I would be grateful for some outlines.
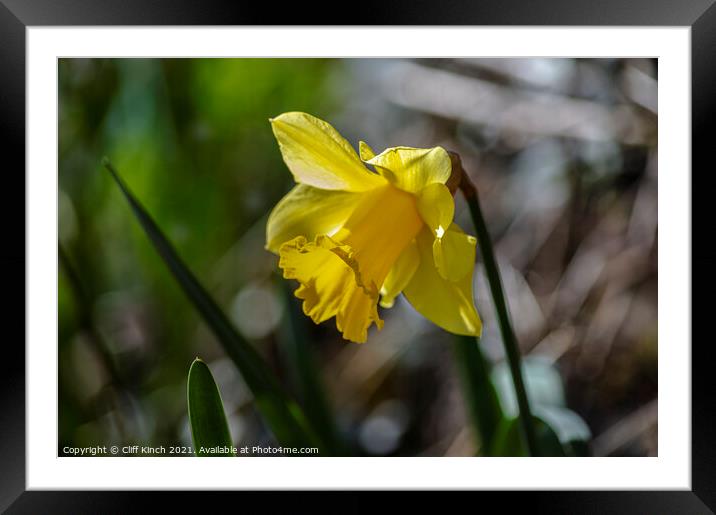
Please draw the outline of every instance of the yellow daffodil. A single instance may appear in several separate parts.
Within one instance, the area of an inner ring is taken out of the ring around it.
[[[336,316],[336,324],[346,340],[365,342],[371,323],[383,328],[376,306],[390,307],[401,291],[417,311],[437,325],[455,334],[480,336],[482,324],[474,305],[472,289],[476,239],[466,234],[454,222],[454,197],[445,184],[451,176],[451,159],[442,147],[427,149],[394,147],[377,154],[364,142],[359,142],[360,157],[350,145],[331,125],[306,113],[289,112],[270,120],[284,160],[297,184],[274,208],[268,220],[266,248],[280,256],[279,264],[285,278],[297,280],[300,284],[294,295],[303,300],[303,311],[317,324]]]

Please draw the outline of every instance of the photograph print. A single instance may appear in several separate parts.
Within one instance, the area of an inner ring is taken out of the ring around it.
[[[283,456],[478,457],[527,456],[658,456],[657,439],[657,241],[657,60],[648,58],[454,58],[409,59],[205,58],[58,59],[59,146],[58,237],[58,456],[183,457]]]

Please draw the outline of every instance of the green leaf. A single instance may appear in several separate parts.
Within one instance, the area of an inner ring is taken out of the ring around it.
[[[290,447],[317,446],[324,452],[325,446],[314,433],[299,406],[282,390],[268,366],[255,349],[239,335],[227,317],[185,264],[151,217],[131,192],[109,161],[105,158],[103,163],[119,187],[144,231],[186,295],[212,331],[227,354],[236,365],[254,396],[255,404],[276,438],[282,444]]]
[[[481,351],[479,338],[468,336],[457,336],[454,346],[454,353],[458,370],[460,374],[463,394],[468,412],[479,441],[482,455],[489,452],[500,422],[503,417],[495,388],[490,380],[489,365]]]
[[[197,357],[190,367],[187,383],[187,392],[188,410],[195,455],[200,456],[235,456],[232,450],[233,445],[220,394],[209,367]],[[211,448],[218,448],[220,452],[206,452]]]
[[[576,413],[566,408],[554,406],[540,405],[535,408],[535,414],[549,426],[557,436],[567,455],[572,456],[584,456],[588,455],[588,444],[592,435],[585,421]]]
[[[509,418],[503,418],[499,425],[489,453],[492,456],[511,456],[524,457],[529,456],[520,432],[521,429],[518,417],[511,417]],[[566,454],[555,432],[539,417],[533,415],[533,422],[541,456],[565,457]]]
[[[527,393],[534,417],[540,421],[543,433],[548,432],[555,436],[563,449],[563,455],[574,456],[583,456],[588,454],[588,443],[591,438],[591,433],[587,425],[580,416],[566,407],[565,394],[560,374],[548,359],[537,357],[529,357],[523,360],[522,367]],[[507,418],[511,421],[518,415],[518,407],[509,369],[505,362],[493,367],[492,380],[496,388],[501,406]],[[513,449],[508,452],[522,452]],[[500,452],[505,450],[504,446]]]
[[[548,359],[537,357],[525,357],[522,361],[522,368],[527,394],[530,404],[533,408],[539,405],[565,406],[565,396],[560,374]],[[501,405],[507,417],[516,417],[519,410],[509,367],[505,361],[495,366],[492,373],[492,380],[496,388]]]

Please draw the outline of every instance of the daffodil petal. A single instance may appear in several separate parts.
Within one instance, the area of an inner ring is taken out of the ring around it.
[[[473,272],[469,273],[457,282],[452,282],[445,279],[439,274],[433,260],[433,254],[432,247],[434,238],[430,229],[424,228],[416,239],[420,256],[420,263],[415,273],[403,292],[408,300],[418,312],[440,327],[454,334],[480,336],[482,329],[482,323],[474,305],[472,284],[473,280]]]
[[[453,220],[455,207],[453,197],[448,188],[443,183],[433,183],[428,185],[420,191],[417,197],[417,204],[420,215],[425,222],[435,232],[436,236],[441,237],[450,226]]]
[[[403,251],[387,276],[381,289],[381,298],[380,305],[384,308],[391,308],[396,298],[408,284],[412,278],[420,263],[420,257],[416,243],[412,241]]]
[[[375,153],[371,147],[364,141],[359,141],[359,152],[360,156],[363,161],[367,161],[375,157]]]
[[[283,197],[270,213],[266,227],[266,248],[272,252],[277,253],[282,244],[298,236],[302,235],[311,240],[321,233],[331,235],[341,227],[345,221],[349,218],[361,196],[357,193],[329,190],[324,190],[303,184],[297,184],[287,195]]]
[[[451,175],[451,161],[447,151],[440,147],[436,147],[429,149],[422,149],[407,147],[396,147],[387,149],[378,155],[375,155],[369,159],[364,159],[365,162],[374,166],[376,170],[395,186],[406,191],[418,194],[426,185],[434,183],[445,183]]]
[[[382,178],[365,167],[350,144],[328,123],[305,113],[297,112],[288,112],[270,120],[274,134],[278,142],[284,160],[297,182],[323,189],[357,192],[369,190],[386,183]]]
[[[452,282],[458,282],[467,274],[471,272],[474,268],[476,252],[476,238],[463,232],[457,224],[453,223],[443,235],[433,241],[432,249],[434,262],[438,272],[442,278]]]

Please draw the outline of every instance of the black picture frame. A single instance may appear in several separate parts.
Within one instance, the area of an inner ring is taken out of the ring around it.
[[[693,328],[705,328],[710,303],[703,300],[715,281],[709,271],[716,263],[716,253],[707,246],[713,223],[705,208],[710,189],[703,182],[709,177],[707,159],[713,145],[709,137],[716,122],[716,0],[667,0],[539,1],[499,0],[430,2],[404,0],[352,6],[329,25],[559,25],[682,26],[691,28],[692,118],[692,269],[701,272],[692,292],[692,491],[502,492],[459,493],[499,502],[506,508],[525,506],[532,510],[559,513],[713,513],[716,509],[716,448],[711,439],[716,433],[713,373],[709,372],[712,340],[704,330],[700,339]],[[25,290],[25,201],[26,29],[35,25],[252,25],[317,24],[316,15],[303,3],[275,5],[183,0],[0,0],[0,147],[6,188],[0,206],[5,237],[0,249],[4,286],[13,292],[2,312],[6,328],[16,328],[17,334],[3,342],[0,423],[0,509],[13,513],[123,513],[141,511],[157,496],[166,511],[173,504],[185,511],[200,502],[180,492],[111,492],[25,491],[26,452],[25,401]],[[373,506],[382,494],[333,493],[320,504],[347,507],[354,512]],[[291,500],[294,505],[316,510],[316,502]],[[409,498],[427,506],[423,494],[411,493]],[[690,173],[686,170],[665,170],[661,173]],[[272,494],[272,500],[284,500],[285,494]],[[258,494],[240,493],[248,501]],[[223,498],[236,494],[216,493]],[[707,235],[699,240],[693,234]]]

